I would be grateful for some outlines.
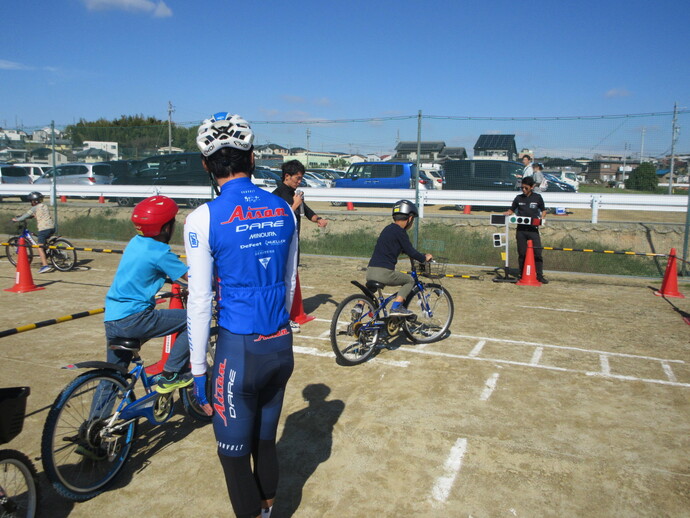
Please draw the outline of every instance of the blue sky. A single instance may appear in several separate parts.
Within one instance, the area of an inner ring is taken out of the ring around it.
[[[217,110],[235,111],[254,123],[260,144],[271,141],[291,146],[306,145],[306,129],[310,128],[310,147],[327,150],[384,152],[395,147],[395,139],[416,140],[416,120],[304,126],[272,124],[266,122],[348,119],[424,115],[479,117],[553,117],[670,112],[676,100],[681,108],[690,108],[690,81],[688,33],[689,1],[582,1],[578,2],[450,1],[427,2],[400,0],[329,2],[310,0],[290,2],[267,0],[261,2],[166,0],[2,0],[0,16],[4,21],[0,49],[0,126],[38,128],[54,121],[59,127],[77,121],[137,114],[167,119],[167,101],[175,106],[174,121],[185,124],[197,123]],[[445,140],[448,144],[472,146],[479,132],[509,132],[524,137],[517,145],[546,150],[611,151],[647,146],[650,153],[662,153],[670,144],[669,117],[623,123],[612,121],[574,127],[568,123],[456,122],[424,120],[423,139]],[[681,151],[690,151],[688,127],[678,140]],[[641,141],[642,127],[646,127],[646,144]],[[680,124],[690,122],[684,113]]]

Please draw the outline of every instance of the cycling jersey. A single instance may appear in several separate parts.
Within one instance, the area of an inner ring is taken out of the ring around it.
[[[295,217],[292,210],[284,200],[257,187],[246,176],[230,180],[223,185],[219,197],[199,207],[187,217],[184,231],[186,252],[189,270],[188,324],[192,371],[196,375],[206,372],[206,354],[215,284],[218,325],[232,333],[243,335],[259,334],[267,336],[274,333],[288,322],[295,286],[298,242]]]

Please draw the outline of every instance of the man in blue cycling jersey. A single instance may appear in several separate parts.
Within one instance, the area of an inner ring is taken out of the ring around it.
[[[268,517],[275,498],[278,478],[276,435],[286,385],[294,366],[289,316],[295,285],[298,240],[294,212],[284,200],[255,186],[250,179],[254,167],[253,146],[254,133],[248,123],[237,115],[220,112],[203,122],[198,131],[197,144],[202,154],[202,163],[220,189],[220,196],[196,209],[187,217],[184,234],[189,274],[188,319],[189,339],[196,398],[208,415],[213,414],[214,432],[232,506],[236,516],[244,518]],[[214,297],[216,305],[219,332],[211,381],[211,403],[206,394],[206,354]]]

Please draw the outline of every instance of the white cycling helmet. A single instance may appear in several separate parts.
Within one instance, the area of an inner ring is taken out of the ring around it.
[[[210,118],[203,121],[198,130],[197,145],[204,156],[208,157],[222,147],[229,146],[243,151],[247,151],[251,149],[253,144],[254,135],[249,123],[238,115],[233,115],[227,112],[217,112]]]

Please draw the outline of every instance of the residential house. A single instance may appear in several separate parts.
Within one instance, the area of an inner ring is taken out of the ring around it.
[[[478,139],[474,147],[474,159],[492,159],[514,161],[518,159],[518,155],[515,140],[515,134],[482,134]]]
[[[112,157],[107,160],[119,160],[119,144],[116,142],[94,141],[83,141],[83,150],[87,151],[91,149],[101,150],[106,152]],[[90,156],[95,156],[95,153],[91,152]],[[79,153],[74,153],[77,155]]]
[[[601,159],[593,160],[589,163],[585,172],[586,180],[589,182],[607,183],[612,182],[624,182],[629,176],[633,169],[639,166],[639,161],[624,161],[621,156],[621,160],[607,160]]]
[[[467,159],[468,157],[466,150],[466,148],[462,147],[445,147],[441,152],[438,157],[439,160],[446,159]]]
[[[441,141],[423,141],[419,143],[419,157],[420,161],[431,162],[438,160],[440,153],[445,149],[445,142]],[[396,151],[394,160],[399,161],[407,161],[416,162],[417,158],[417,153],[418,143],[415,141],[402,141],[397,144],[395,151]]]

